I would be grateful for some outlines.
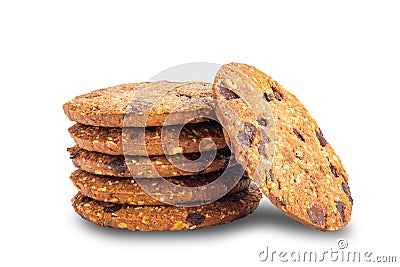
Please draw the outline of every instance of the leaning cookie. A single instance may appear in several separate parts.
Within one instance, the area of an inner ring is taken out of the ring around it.
[[[214,116],[212,101],[212,85],[204,82],[185,82],[183,83],[162,81],[156,82],[148,82],[124,84],[96,90],[86,94],[78,96],[63,105],[64,112],[70,120],[87,125],[109,127],[142,127],[159,126],[191,123],[205,121]]]
[[[184,161],[180,162],[181,155],[173,155],[169,157],[176,160],[171,163],[166,156],[155,156],[147,157],[135,156],[111,155],[95,152],[88,151],[76,146],[67,149],[74,165],[78,168],[85,171],[96,174],[120,177],[153,178],[183,176],[189,176],[196,173],[189,170],[202,170],[197,173],[206,173],[218,171],[228,166],[231,156],[228,149],[217,150],[214,158],[214,151],[203,153],[204,157],[200,158],[201,153],[192,153],[184,155]],[[235,165],[236,161],[232,161],[231,166]]]
[[[261,194],[257,188],[252,186],[248,189],[232,194],[214,202],[201,206],[188,207],[166,206],[134,206],[117,204],[97,201],[78,193],[72,200],[72,204],[76,212],[84,219],[98,225],[116,228],[125,228],[130,230],[147,231],[160,231],[185,230],[194,229],[223,224],[242,218],[254,212],[258,205],[261,198]]]
[[[220,149],[226,146],[222,133],[221,124],[214,122],[203,122],[205,123],[187,124],[184,126],[146,127],[144,139],[139,137],[143,135],[143,128],[133,128],[102,127],[79,124],[76,124],[69,128],[69,133],[78,146],[86,150],[113,155],[135,155],[139,156],[154,155],[161,155],[166,154],[171,155],[179,153],[196,153],[200,152],[200,142],[208,138],[212,140],[209,146],[205,145],[201,147],[202,151],[207,151],[215,149]],[[179,140],[178,147],[170,140]]]
[[[214,96],[217,100],[216,111],[217,115],[225,129],[234,146],[237,161],[245,167],[250,177],[258,181],[262,190],[275,205],[289,216],[308,226],[321,230],[337,230],[342,228],[350,221],[353,201],[348,184],[348,177],[343,167],[340,159],[323,135],[316,122],[299,100],[270,77],[254,67],[245,64],[231,63],[222,66],[216,75],[214,89]],[[265,110],[271,114],[272,118],[267,114],[257,114],[260,109]],[[271,126],[275,129],[274,133],[267,129]],[[236,116],[226,111],[233,110]],[[270,151],[274,151],[275,155],[271,157]]]
[[[99,201],[133,205],[165,205],[165,203],[156,199],[174,201],[175,204],[182,204],[194,202],[194,194],[185,194],[185,187],[201,187],[214,181],[221,176],[223,171],[214,172],[206,174],[194,175],[190,177],[184,177],[166,178],[167,181],[182,187],[182,190],[177,192],[160,187],[160,179],[141,179],[139,186],[133,179],[120,178],[93,174],[80,170],[76,170],[71,174],[70,179],[79,191],[84,195]],[[236,185],[231,185],[220,182],[205,188],[200,193],[201,201],[208,202],[219,198],[220,196],[232,194],[248,188],[251,181],[245,173]],[[155,196],[157,199],[150,196],[142,189],[141,185],[144,185],[146,188],[151,186],[159,190]],[[230,188],[233,187],[228,193],[228,188]],[[243,170],[237,170],[241,173]]]

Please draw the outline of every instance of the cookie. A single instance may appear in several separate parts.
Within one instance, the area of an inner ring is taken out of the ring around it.
[[[188,207],[166,206],[137,206],[125,205],[96,201],[79,193],[72,199],[73,207],[78,214],[84,219],[98,225],[116,228],[125,228],[130,230],[147,231],[156,231],[183,230],[194,229],[223,224],[242,218],[252,213],[257,208],[262,195],[256,187],[252,186],[250,188],[227,196],[219,200],[202,206]]]
[[[138,137],[143,135],[143,128],[125,128],[124,131],[120,128],[114,127],[102,127],[79,124],[74,125],[68,129],[71,136],[78,146],[89,151],[93,151],[113,155],[135,155],[139,156],[152,155],[160,155],[167,154],[171,155],[179,153],[195,153],[199,152],[200,141],[206,138],[211,139],[215,145],[203,146],[201,151],[206,151],[225,148],[226,144],[222,132],[221,125],[216,122],[203,122],[205,123],[187,124],[180,130],[181,126],[151,127],[145,128],[145,136],[144,140]],[[179,146],[175,146],[170,140],[176,140],[179,133]],[[125,143],[123,143],[123,136],[127,137]],[[163,140],[161,137],[161,132],[163,135]]]
[[[150,196],[132,179],[120,178],[93,174],[80,170],[76,170],[71,174],[70,179],[77,188],[84,195],[99,201],[133,205],[164,205],[166,204]],[[244,174],[237,184],[227,193],[227,185],[222,183],[218,183],[212,187],[208,187],[201,191],[201,201],[209,202],[216,199],[221,195],[232,194],[248,188],[251,180]],[[165,178],[172,183],[184,187],[199,187],[210,183],[217,179],[221,175],[222,171],[199,175],[194,175],[190,177]],[[181,192],[176,192],[171,190],[161,191],[157,195],[159,199],[165,198],[178,204],[190,203],[194,201],[192,194],[186,194],[183,187]],[[142,179],[140,184],[145,183],[156,188],[160,187],[160,179],[155,178],[153,179]]]
[[[127,156],[126,161],[123,155],[111,155],[95,152],[88,151],[76,146],[68,149],[73,163],[77,168],[85,171],[96,174],[121,177],[150,178],[170,177],[181,176],[186,176],[196,174],[186,169],[188,168],[201,170],[198,174],[218,171],[228,166],[230,159],[230,153],[228,149],[218,150],[214,159],[214,151],[202,153],[204,160],[195,161],[200,157],[200,153],[195,153],[185,154],[184,157],[190,161],[190,167],[184,162],[177,162],[171,163],[166,156],[153,156],[149,157],[131,156]],[[171,155],[171,159],[179,160],[180,155]],[[208,162],[211,162],[208,167],[207,164]]]
[[[324,136],[317,123],[298,99],[270,77],[252,66],[236,63],[230,63],[221,67],[215,78],[214,93],[216,100],[216,113],[233,144],[236,160],[245,167],[250,177],[259,181],[261,189],[271,201],[275,205],[289,216],[308,226],[321,230],[337,230],[342,228],[350,221],[353,201],[348,184],[348,176],[343,167],[340,159]],[[259,114],[260,109],[265,110],[265,106],[273,116],[272,120],[265,114]],[[234,119],[230,115],[226,110],[233,110],[237,113]],[[272,125],[275,130],[274,134],[265,129]],[[274,158],[270,158],[271,145],[275,154]],[[248,158],[248,164],[243,164]],[[260,165],[267,168],[260,169]],[[273,161],[272,166],[268,163]]]
[[[212,84],[204,82],[186,82],[182,83],[163,81],[156,82],[136,83],[124,84],[96,90],[90,93],[78,96],[63,105],[63,109],[68,118],[73,121],[83,124],[95,126],[112,127],[142,127],[159,126],[179,124],[186,124],[189,120],[192,123],[208,120],[207,117],[214,117],[212,95]]]

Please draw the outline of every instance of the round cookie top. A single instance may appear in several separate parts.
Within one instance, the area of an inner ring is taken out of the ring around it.
[[[87,125],[109,127],[132,127],[159,126],[179,124],[184,124],[189,121],[193,123],[207,120],[207,117],[213,117],[212,96],[212,86],[210,83],[193,81],[189,82],[180,82],[158,81],[156,82],[148,82],[124,84],[96,90],[92,92],[78,96],[63,105],[64,112],[70,120],[78,122]],[[125,118],[129,114],[133,115]]]
[[[350,221],[353,201],[348,184],[348,177],[343,167],[340,159],[325,138],[316,122],[299,100],[270,77],[254,67],[245,64],[231,63],[222,66],[216,75],[214,87],[215,107],[217,116],[231,140],[236,159],[247,170],[250,177],[254,179],[273,204],[290,216],[308,226],[321,230],[337,230],[342,228]],[[274,146],[274,156],[271,160],[273,165],[263,164],[262,159],[265,151],[265,144]],[[257,114],[260,107],[265,107],[269,110],[273,120],[260,120]],[[275,135],[266,134],[262,127],[273,124]],[[226,111],[233,110],[235,114]]]

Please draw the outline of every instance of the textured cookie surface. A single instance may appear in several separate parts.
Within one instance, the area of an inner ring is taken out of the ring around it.
[[[132,179],[120,178],[93,174],[80,170],[76,170],[71,174],[70,178],[73,183],[82,194],[96,200],[120,204],[139,205],[164,205],[164,203],[150,196]],[[221,182],[209,187],[201,192],[201,201],[211,201],[218,198],[222,195],[235,193],[248,188],[251,180],[245,174],[241,179],[228,193],[227,191],[229,186]],[[157,194],[157,199],[168,199],[177,204],[189,203],[193,202],[193,195],[188,194],[184,194],[184,189],[180,192],[175,192],[171,190],[161,190],[159,179],[154,179],[142,179],[140,184],[144,183],[155,188],[160,188],[159,194]],[[165,178],[170,182],[177,185],[185,187],[199,187],[210,183],[219,178],[222,172],[214,172],[208,174],[198,175],[187,177]]]
[[[228,149],[217,150],[215,157],[213,152],[203,152],[204,157],[198,160],[200,153],[195,153],[185,154],[184,156],[188,161],[179,162],[175,161],[173,165],[166,156],[139,157],[141,156],[127,156],[126,159],[121,155],[111,155],[95,152],[88,151],[76,146],[68,149],[70,156],[74,165],[78,168],[85,171],[96,174],[121,177],[150,178],[170,177],[191,175],[196,174],[187,168],[201,170],[198,174],[218,171],[228,166],[230,159],[230,153]],[[173,159],[179,157],[173,154],[171,157]]]
[[[171,155],[179,153],[194,153],[199,152],[200,141],[206,138],[210,138],[215,144],[217,150],[226,147],[220,124],[213,122],[203,122],[205,123],[187,124],[180,131],[180,126],[152,127],[145,128],[144,140],[138,136],[143,136],[143,129],[139,128],[125,128],[124,130],[116,127],[102,127],[79,124],[76,124],[69,128],[69,133],[79,147],[88,150],[113,155],[160,155],[167,154]],[[212,150],[214,146],[202,146],[202,151]],[[179,139],[178,146],[170,141]],[[163,133],[163,138],[160,137]]]
[[[133,127],[158,126],[180,124],[185,124],[189,120],[193,123],[206,120],[203,116],[214,116],[212,104],[212,85],[204,82],[190,82],[180,83],[164,81],[152,82],[124,84],[96,90],[90,93],[78,96],[63,105],[64,112],[70,120],[88,125],[108,127]],[[168,123],[164,120],[169,116]],[[125,116],[130,113],[132,116]]]
[[[130,230],[147,231],[155,231],[184,230],[200,228],[228,223],[234,220],[242,218],[250,214],[256,209],[261,198],[261,194],[257,188],[251,187],[249,189],[238,192],[225,197],[219,200],[202,206],[190,207],[164,206],[141,206],[123,205],[97,201],[78,193],[72,200],[73,206],[75,210],[81,217],[98,225],[119,228],[125,228]]]
[[[251,66],[237,63],[231,63],[221,67],[216,77],[214,88],[214,92],[216,99],[223,103],[223,107],[229,107],[236,111],[238,115],[231,128],[226,128],[230,137],[240,135],[233,142],[237,150],[236,160],[240,163],[244,162],[242,157],[246,157],[250,160],[246,168],[250,177],[262,176],[260,187],[272,202],[289,216],[308,226],[321,230],[337,230],[343,227],[350,221],[353,201],[348,184],[348,177],[342,165],[341,161],[323,135],[316,122],[297,98],[268,76],[259,70]],[[263,157],[263,150],[260,145],[271,142],[269,135],[264,135],[259,131],[261,122],[264,126],[273,123],[276,131],[274,136],[275,150],[272,167],[256,173],[254,167]],[[273,122],[257,117],[249,111],[257,106],[267,105],[273,116]],[[262,96],[256,103],[243,100],[240,96],[253,94]],[[226,121],[232,119],[224,114],[224,110],[219,110],[221,106],[216,105],[216,112],[219,119]]]

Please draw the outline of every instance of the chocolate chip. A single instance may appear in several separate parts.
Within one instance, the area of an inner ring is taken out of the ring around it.
[[[89,202],[93,200],[92,198],[85,196],[83,197],[82,197],[81,201],[84,202]]]
[[[307,213],[310,219],[314,224],[323,225],[325,221],[325,217],[324,210],[321,206],[314,204],[313,204],[311,208],[307,211]]]
[[[324,147],[325,147],[328,142],[327,141],[324,137],[322,132],[319,128],[319,131],[315,131],[315,133],[319,141],[321,146]]]
[[[191,213],[186,217],[186,221],[193,225],[198,225],[202,223],[205,219],[205,218],[202,214],[196,213]]]
[[[339,177],[340,175],[336,168],[331,164],[330,165],[330,169],[332,173],[335,177]]]
[[[305,142],[305,139],[304,138],[297,129],[293,128],[293,131],[298,138],[302,141]]]
[[[257,148],[258,146],[258,151],[262,158],[263,157],[264,159],[268,159],[268,155],[266,154],[268,154],[266,146],[266,142],[263,140],[262,140],[258,143]]]
[[[269,102],[273,100],[273,96],[270,94],[264,93],[264,95],[263,95],[266,101]]]
[[[222,83],[220,83],[220,93],[226,100],[230,100],[237,99],[240,97],[238,95],[226,87],[226,85]]]
[[[276,88],[277,87],[272,86],[272,89],[276,100],[277,99],[278,101],[282,101],[283,100],[283,96],[282,95]]]
[[[272,140],[268,137],[263,128],[260,128],[261,141],[262,140],[266,142],[264,143],[270,143],[271,141]]]
[[[241,130],[238,134],[238,138],[240,142],[248,147],[252,146],[251,145],[251,144],[248,139],[244,132],[242,131]]]
[[[264,127],[268,125],[268,120],[266,118],[260,117],[261,118],[257,118],[256,120],[259,125],[264,126]]]
[[[238,134],[238,138],[241,143],[249,147],[253,146],[252,145],[252,143],[256,134],[257,130],[255,126],[247,122],[245,122],[244,125],[244,130],[239,132]]]
[[[259,154],[265,159],[269,158],[268,157],[268,150],[266,145],[271,142],[270,138],[268,137],[263,128],[260,128],[260,131],[261,139],[258,143],[257,146]]]
[[[70,154],[70,159],[74,159],[80,155],[81,151],[76,149],[73,146],[72,148],[68,148],[67,150]]]
[[[118,156],[120,157],[117,157],[113,160],[110,163],[110,167],[115,171],[119,173],[123,173],[127,171],[127,166],[126,168],[125,160],[123,156]]]
[[[253,141],[257,131],[256,127],[250,123],[246,122],[244,124],[244,131],[250,141],[251,144],[252,142]]]
[[[122,205],[120,204],[109,203],[105,202],[104,204],[103,202],[104,212],[109,213],[111,213],[119,211],[122,207]]]
[[[336,203],[336,207],[338,211],[340,214],[342,221],[343,222],[345,223],[346,221],[344,210],[345,208],[345,204],[343,202],[339,201]]]
[[[352,203],[353,203],[353,199],[351,195],[350,188],[346,182],[342,182],[342,188],[343,190],[346,194],[351,202]]]
[[[282,200],[279,200],[279,204],[284,207],[284,206],[288,205]]]
[[[129,137],[130,139],[126,141],[132,140],[135,140],[139,138],[139,133],[138,132],[134,132],[130,134]]]
[[[269,168],[269,174],[271,181],[272,181],[276,180],[274,179],[274,175],[271,168],[270,170]]]

